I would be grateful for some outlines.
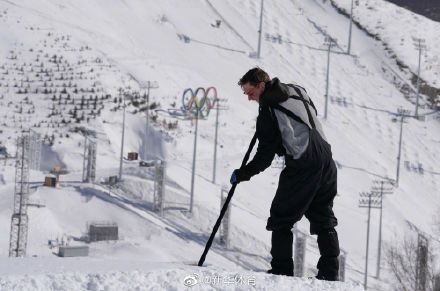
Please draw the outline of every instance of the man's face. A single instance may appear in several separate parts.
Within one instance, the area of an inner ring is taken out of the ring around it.
[[[248,96],[248,100],[251,101],[255,101],[259,103],[260,102],[260,98],[265,88],[265,83],[263,82],[261,82],[254,86],[249,83],[246,83],[240,87],[242,88],[244,94]]]

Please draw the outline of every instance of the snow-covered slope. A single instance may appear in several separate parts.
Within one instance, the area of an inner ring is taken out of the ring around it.
[[[414,111],[414,107],[389,80],[383,67],[399,70],[378,42],[354,26],[352,49],[353,56],[331,54],[328,119],[324,119],[327,54],[314,48],[325,49],[324,40],[327,33],[338,40],[337,52],[345,51],[349,21],[328,4],[318,1],[266,1],[261,59],[250,58],[257,45],[259,4],[252,0],[124,1],[91,1],[20,0],[0,2],[1,22],[0,139],[10,155],[15,155],[14,138],[27,126],[42,134],[52,146],[47,148],[42,167],[47,170],[62,162],[70,173],[61,177],[60,189],[42,187],[44,172],[31,171],[31,199],[45,203],[45,208],[30,208],[28,256],[49,257],[53,251],[47,247],[47,240],[71,236],[75,244],[83,244],[81,238],[91,220],[118,222],[122,238],[118,243],[91,243],[90,260],[103,260],[104,264],[115,265],[114,272],[128,270],[123,261],[138,260],[154,268],[158,262],[198,261],[219,212],[221,187],[239,165],[253,134],[258,105],[249,103],[237,85],[237,81],[249,68],[258,65],[285,82],[295,82],[305,86],[315,103],[339,167],[339,196],[334,200],[341,246],[347,253],[346,282],[363,282],[366,230],[366,210],[358,207],[358,193],[369,191],[375,179],[395,179],[400,125],[391,114],[400,107]],[[404,233],[408,221],[427,233],[431,233],[432,218],[439,206],[439,159],[440,125],[434,113],[422,121],[408,118],[404,126],[399,186],[384,201],[383,241],[390,242]],[[268,269],[270,234],[264,228],[280,170],[275,165],[250,181],[238,186],[232,204],[231,246],[227,249],[215,242],[207,258],[208,266],[239,272]],[[97,181],[118,173],[122,119],[122,98],[118,92],[119,88],[142,95],[134,102],[128,100],[124,155],[133,151],[167,159],[167,173],[165,218],[153,212],[153,171],[139,167],[135,163],[124,160],[124,181],[113,189],[81,182],[83,149],[82,127],[94,131],[98,146]],[[179,119],[175,130],[167,125],[176,120],[166,112],[181,108],[181,95],[185,89],[215,86],[228,109],[220,112],[217,183],[211,183],[215,132],[215,110],[198,123],[198,134],[194,214],[188,214],[194,132],[194,121]],[[5,234],[9,233],[14,187],[13,159],[0,164],[0,174],[6,183],[0,185],[0,230]],[[370,280],[375,289],[387,290],[388,274],[382,282],[374,279],[376,260],[379,211],[372,211],[370,254]],[[155,81],[159,87],[151,90],[150,102],[159,106],[150,113],[149,135],[145,136],[145,114],[134,104],[141,101],[146,81]],[[306,276],[314,275],[318,250],[312,236],[308,244]],[[260,289],[277,284],[301,290],[301,282],[262,276]],[[169,270],[152,273],[152,281],[175,280],[185,272]],[[397,24],[386,22],[380,32],[393,43]],[[128,273],[120,280],[144,282],[149,275],[140,268],[140,273]],[[416,65],[414,52],[408,48],[400,52],[411,69]],[[424,67],[422,76],[435,84],[437,70]],[[0,236],[0,254],[7,257],[9,237]],[[92,281],[85,270],[74,284],[85,284]],[[33,282],[19,278],[8,280],[6,284],[23,284],[24,288]],[[282,35],[283,43],[273,42],[265,34]],[[308,232],[307,221],[298,224],[301,231]],[[420,18],[420,23],[435,27],[428,19]],[[2,259],[3,269],[14,260]],[[433,47],[439,42],[426,35]],[[218,18],[222,20],[220,27],[213,25]],[[104,278],[97,289],[109,283]],[[41,263],[29,259],[29,266]],[[35,268],[29,268],[24,274],[32,274]],[[183,288],[180,282],[170,288]],[[357,11],[368,18],[369,13]],[[437,56],[434,49],[430,58]]]
[[[413,38],[419,38],[424,39],[426,49],[423,53],[420,76],[431,85],[438,88],[440,75],[440,39],[439,22],[434,21],[391,3],[383,0],[375,0],[373,1],[359,1],[358,5],[354,5],[353,19],[359,23],[371,33],[376,35],[388,45],[396,55],[399,60],[409,67],[412,72],[417,74],[418,62],[418,51],[415,46]],[[350,0],[331,0],[335,3],[349,13],[351,2]]]

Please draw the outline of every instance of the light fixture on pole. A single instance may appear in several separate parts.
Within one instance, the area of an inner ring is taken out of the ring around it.
[[[380,205],[380,201],[377,200],[377,194],[371,192],[365,193],[367,192],[363,192],[359,194],[361,198],[359,200],[359,207],[362,208],[368,208],[367,232],[366,245],[365,271],[364,272],[364,287],[367,291],[368,270],[369,243],[370,225],[371,208],[378,208]],[[373,195],[376,199],[372,200]]]
[[[379,279],[380,277],[380,268],[381,256],[382,234],[382,225],[383,203],[383,195],[386,194],[392,194],[393,192],[393,188],[386,188],[385,185],[387,184],[391,184],[391,182],[387,180],[377,180],[372,182],[380,186],[373,186],[372,188],[372,192],[378,194],[379,194],[380,200],[380,208],[379,206],[380,212],[379,232],[378,245],[377,265],[376,272],[376,278]]]

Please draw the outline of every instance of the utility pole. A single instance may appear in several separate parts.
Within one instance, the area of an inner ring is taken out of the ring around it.
[[[196,104],[196,114],[195,131],[194,138],[193,157],[192,166],[191,185],[191,189],[190,204],[190,208],[189,212],[192,214],[193,209],[194,195],[194,190],[195,174],[196,160],[197,142],[198,122],[199,117],[199,113],[200,111],[198,107],[197,102],[195,102]]]
[[[378,248],[377,263],[376,274],[376,278],[379,279],[380,277],[380,270],[381,254],[382,232],[382,225],[383,203],[383,194],[392,194],[392,188],[384,188],[384,184],[390,184],[390,182],[389,181],[379,180],[381,181],[376,180],[372,183],[379,184],[381,185],[379,187],[375,186],[372,188],[372,192],[376,194],[379,194],[380,200],[380,206],[378,207],[380,210],[380,216],[379,231]]]
[[[213,174],[212,183],[216,184],[216,173],[217,155],[218,133],[219,119],[219,114],[220,110],[226,110],[229,108],[226,106],[220,106],[220,102],[225,101],[227,100],[225,99],[221,99],[217,98],[215,99],[216,105],[216,110],[217,110],[216,114],[216,118],[215,137],[214,149],[213,168]]]
[[[216,184],[215,183],[216,175],[216,169],[217,151],[218,132],[218,128],[219,110],[219,100],[217,99],[214,101],[217,102],[216,107],[217,112],[216,113],[215,139],[214,148],[213,168],[213,174],[212,183]]]
[[[147,91],[146,96],[145,94],[146,102],[146,122],[145,141],[145,149],[144,147],[145,155],[144,157],[147,161],[148,157],[147,154],[148,148],[147,144],[149,135],[149,112],[150,104],[149,106],[150,94],[150,89],[155,89],[159,88],[159,87],[156,81],[151,82],[151,81],[147,80],[146,84],[141,85],[143,89],[146,89]]]
[[[347,54],[350,54],[351,48],[351,43],[352,31],[353,15],[353,0],[351,0],[351,6],[350,19],[349,32],[349,36],[348,45]]]
[[[263,10],[264,0],[261,0],[260,20],[259,28],[258,33],[259,33],[258,40],[257,58],[259,59],[260,58],[261,50],[261,40],[262,30],[263,14]]]
[[[409,112],[408,110],[404,110],[401,108],[398,109],[398,114],[401,118],[400,119],[401,126],[400,124],[400,131],[399,144],[397,160],[397,164],[396,183],[396,187],[398,186],[399,180],[400,165],[401,153],[401,149],[403,132],[403,128],[404,118],[407,117],[408,117]]]
[[[191,181],[190,204],[189,214],[192,214],[194,201],[194,188],[195,176],[196,160],[197,144],[198,126],[198,122],[201,111],[204,107],[208,105],[207,98],[207,93],[209,89],[207,91],[202,87],[198,87],[194,93],[191,89],[188,89],[192,92],[191,100],[188,105],[184,104],[184,108],[188,108],[186,109],[191,111],[195,116],[196,120],[195,127],[194,142],[193,153],[192,170]],[[202,99],[198,100],[199,92],[203,93]],[[185,96],[185,91],[184,94]]]
[[[419,99],[420,79],[420,72],[421,60],[421,56],[422,50],[426,49],[425,39],[421,38],[415,38],[413,37],[414,44],[416,48],[419,52],[418,64],[417,83],[416,103],[415,113],[415,117],[418,118],[418,109]]]
[[[122,177],[123,167],[123,154],[124,144],[125,126],[125,114],[126,106],[125,93],[123,93],[123,122],[122,127],[121,146],[120,160],[119,175],[119,179],[117,180],[121,181]],[[120,95],[122,91],[121,89],[120,93]]]
[[[325,103],[325,107],[324,118],[327,119],[328,104],[329,90],[329,84],[330,66],[330,58],[331,48],[333,45],[333,39],[329,37],[326,37],[325,43],[328,47],[327,54],[327,63],[326,82],[326,86],[325,99],[326,97]]]
[[[371,197],[375,194],[371,192],[367,193],[363,192],[361,193],[360,194],[361,198],[359,200],[359,207],[362,208],[368,208],[368,215],[367,228],[366,249],[365,269],[364,278],[364,287],[366,291],[367,289],[368,271],[368,267],[369,245],[370,224],[371,208],[377,208],[380,204],[380,202],[376,200],[376,199],[372,201]],[[364,198],[368,196],[368,199]]]
[[[182,100],[183,104],[182,109],[183,113],[187,116],[192,120],[191,116],[195,116],[196,121],[195,126],[193,156],[192,164],[191,183],[190,202],[189,213],[192,214],[194,201],[195,175],[197,147],[198,125],[199,118],[202,117],[202,121],[209,113],[211,108],[209,104],[207,95],[210,90],[214,90],[216,97],[216,90],[213,86],[206,89],[202,87],[198,87],[194,92],[191,88],[185,89],[183,95]],[[204,116],[202,109],[206,108],[206,116]]]

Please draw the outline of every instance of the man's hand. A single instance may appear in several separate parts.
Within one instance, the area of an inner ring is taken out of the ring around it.
[[[237,170],[234,170],[231,176],[230,181],[231,184],[237,184],[239,182],[238,179],[238,171],[240,170],[235,169]]]
[[[230,183],[233,184],[237,184],[243,181],[247,181],[250,180],[251,176],[247,175],[244,170],[236,169],[235,169],[232,174],[230,179]]]

